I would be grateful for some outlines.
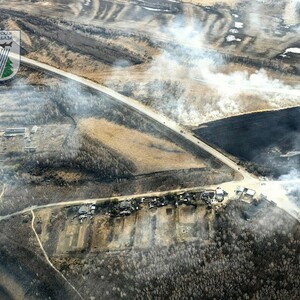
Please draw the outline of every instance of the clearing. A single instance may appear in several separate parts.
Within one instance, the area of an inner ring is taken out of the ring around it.
[[[142,174],[162,171],[183,169],[196,168],[204,168],[205,164],[190,154],[186,153],[183,149],[172,143],[141,132],[118,125],[107,121],[103,119],[87,118],[79,121],[78,127],[81,132],[87,135],[94,140],[98,141],[117,152],[121,155],[132,161],[136,166],[138,174]]]

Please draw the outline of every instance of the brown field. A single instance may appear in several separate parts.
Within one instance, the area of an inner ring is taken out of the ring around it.
[[[201,123],[248,112],[294,106],[299,103],[297,98],[289,95],[247,90],[249,79],[242,85],[237,80],[235,90],[228,86],[228,92],[224,93],[224,84],[216,76],[211,84],[196,81],[194,77],[198,77],[202,59],[191,52],[189,60],[194,63],[187,66],[178,58],[186,56],[185,47],[170,47],[169,43],[174,42],[179,45],[193,46],[196,42],[200,52],[209,49],[207,55],[208,59],[216,50],[225,61],[217,59],[211,68],[212,75],[227,75],[233,78],[238,75],[235,71],[247,71],[249,75],[263,68],[271,81],[276,79],[290,85],[297,85],[300,65],[298,57],[279,57],[287,48],[295,46],[299,40],[291,25],[299,24],[299,14],[297,14],[297,2],[288,0],[278,1],[222,0],[181,0],[182,4],[168,4],[170,8],[180,6],[179,12],[185,23],[178,25],[183,35],[173,37],[174,21],[174,14],[165,11],[165,0],[160,5],[151,1],[91,1],[90,5],[82,5],[83,0],[77,0],[70,3],[59,0],[30,2],[13,0],[1,2],[0,7],[8,7],[14,11],[11,18],[2,25],[6,28],[22,30],[23,45],[28,52],[27,56],[103,84],[144,103],[184,125],[196,126]],[[52,18],[62,17],[66,22],[65,26],[58,27],[55,21],[46,25],[42,15]],[[230,42],[227,39],[234,29],[238,41]],[[15,10],[27,12],[29,17],[14,16]],[[75,19],[80,26],[75,31],[72,24],[66,21]],[[129,61],[128,66],[118,67],[118,60]],[[159,13],[143,8],[147,6],[162,9]],[[191,37],[185,30],[185,24],[190,24],[192,30]],[[95,28],[99,30],[108,29],[104,34],[92,33]],[[242,22],[242,28],[235,28],[235,22]],[[163,87],[158,89],[156,84]],[[126,34],[122,31],[126,27]]]
[[[184,205],[176,208],[168,204],[168,206],[155,209],[149,210],[147,206],[142,207],[138,212],[129,216],[112,218],[103,214],[96,214],[93,220],[88,219],[80,223],[77,218],[73,218],[73,214],[68,216],[63,213],[61,217],[65,220],[65,224],[59,229],[56,225],[53,229],[51,233],[47,234],[47,228],[43,225],[40,237],[43,244],[47,245],[51,239],[53,246],[53,253],[50,255],[59,256],[72,252],[90,251],[92,253],[107,251],[118,251],[128,249],[148,249],[155,246],[169,246],[175,243],[179,243],[198,240],[203,241],[207,240],[208,234],[208,217],[205,206],[200,206],[196,208]],[[43,223],[49,226],[49,219]],[[39,211],[39,217],[44,216]],[[46,210],[46,215],[51,210]]]
[[[78,125],[79,130],[93,139],[99,141],[133,162],[136,165],[138,174],[148,173],[162,171],[195,168],[201,168],[205,167],[204,163],[199,160],[176,145],[172,143],[141,132],[108,122],[103,119],[98,119],[90,118],[81,120]]]
[[[86,242],[87,236],[87,230],[90,224],[89,220],[85,220],[82,224],[79,225],[79,222],[75,219],[76,220],[69,219],[65,226],[64,230],[59,233],[59,238],[56,250],[56,253],[59,254],[67,253],[69,251],[80,251],[86,248],[87,246]]]

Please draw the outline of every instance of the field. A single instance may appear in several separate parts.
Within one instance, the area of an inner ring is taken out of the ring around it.
[[[78,125],[78,129],[83,135],[87,135],[93,139],[107,146],[133,162],[137,169],[136,174],[141,174],[164,171],[173,170],[195,168],[201,168],[205,167],[205,164],[195,157],[192,156],[176,145],[162,139],[159,139],[153,136],[115,124],[106,121],[102,119],[82,119]]]
[[[0,180],[7,185],[1,199],[1,214],[16,211],[35,204],[44,204],[66,200],[107,197],[112,195],[142,193],[149,191],[174,189],[178,188],[213,184],[231,180],[234,175],[220,165],[210,161],[211,157],[194,149],[169,131],[125,106],[102,94],[92,92],[69,82],[65,82],[33,70],[22,67],[12,83],[0,86],[0,96],[3,100],[0,104],[1,117],[0,122]],[[18,127],[25,127],[27,135],[35,124],[38,128],[37,133],[32,133],[28,136],[4,137],[5,128]],[[36,147],[32,153],[24,147]],[[98,130],[99,125],[102,130]]]
[[[270,198],[280,189],[277,181],[267,184],[265,176],[288,180],[299,177],[300,77],[300,1],[296,0],[51,0],[45,1],[0,0],[0,27],[9,30],[20,30],[22,34],[21,53],[24,61],[15,77],[0,86],[0,299],[58,300],[167,299],[173,300],[210,299],[300,299],[300,226],[295,217],[298,211],[286,213],[263,195],[271,185]],[[182,191],[211,189],[218,186],[229,192],[223,202],[211,202],[206,193]],[[245,196],[249,189],[240,198],[234,189],[244,174],[243,185],[256,189],[253,198]],[[171,122],[157,123],[152,116],[142,113],[151,110],[176,122],[180,126],[177,132]],[[71,73],[112,89],[108,92],[71,79]],[[221,153],[213,155],[202,149],[200,141],[191,139],[193,133]],[[286,185],[289,198],[299,202],[299,190],[297,184]],[[69,80],[48,73],[50,65],[69,73]],[[25,64],[24,57],[45,63],[49,67],[39,69]],[[10,133],[16,126],[27,130],[19,136]],[[133,99],[148,107],[139,111]],[[117,101],[114,91],[127,96]],[[194,129],[189,140],[186,133]],[[233,169],[220,162],[225,160]],[[244,169],[258,176],[250,176]]]
[[[251,162],[256,165],[251,171],[257,171],[262,175],[277,177],[290,174],[294,171],[299,171],[299,135],[300,125],[299,118],[300,108],[291,108],[282,110],[270,112],[262,112],[238,116],[204,124],[199,128],[195,129],[195,133],[200,137],[215,145],[219,148],[224,150],[231,155],[238,158],[244,164],[250,163],[249,170],[251,170]]]
[[[177,208],[171,205],[161,208],[151,210],[145,205],[135,214],[125,217],[121,217],[111,218],[103,213],[96,214],[92,220],[88,217],[83,222],[79,222],[74,208],[71,214],[66,208],[62,211],[52,210],[52,218],[44,218],[45,213],[49,215],[48,210],[42,210],[37,214],[40,228],[40,237],[48,252],[52,255],[57,257],[72,254],[87,252],[96,253],[110,251],[124,251],[130,249],[149,249],[153,247],[168,247],[176,243],[182,243],[198,241],[204,242],[208,240],[212,233],[208,231],[208,224],[209,220],[208,213],[204,204],[196,208],[184,205]],[[56,222],[53,215],[57,215]]]
[[[10,1],[8,10],[6,3],[2,1],[4,19],[2,23],[10,28],[21,29],[23,33],[23,45],[27,56],[101,83],[142,102],[167,115],[185,125],[196,126],[201,123],[243,113],[299,105],[299,98],[297,94],[300,70],[299,54],[283,55],[288,48],[299,47],[297,5],[296,1],[181,1],[177,2],[161,1],[94,1],[84,2],[79,0],[72,3],[65,3],[61,1],[35,2],[22,2],[22,10],[28,15],[21,15],[18,2]],[[56,17],[63,19],[63,23],[58,23]],[[42,17],[47,14],[47,20]]]
[[[291,295],[291,299],[296,299],[298,277],[297,260],[299,240],[299,224],[286,214],[267,202],[263,202],[259,209],[256,205],[242,202],[231,202],[227,206],[209,211],[202,205],[196,208],[183,205],[176,208],[170,206],[149,210],[146,206],[130,216],[111,218],[98,211],[92,220],[86,220],[81,224],[74,216],[78,208],[72,207],[52,211],[52,221],[45,221],[49,238],[40,233],[42,242],[53,263],[76,286],[81,287],[81,292],[90,297],[100,297],[107,299],[117,298],[126,295],[131,298],[138,294],[138,299],[146,298],[156,293],[160,299],[172,295],[172,299],[178,299],[177,294],[183,294],[182,299],[188,299],[192,296],[202,299],[214,298],[218,295],[231,295],[234,299],[246,294],[251,298],[272,295]],[[278,273],[285,275],[283,281],[292,288],[280,287],[274,287]],[[83,249],[81,241],[85,238],[87,242]],[[96,290],[94,287],[96,283],[102,282]],[[67,242],[70,236],[72,236],[72,243]],[[233,284],[236,289],[227,289]],[[271,281],[263,280],[267,276]],[[43,214],[42,209],[37,215]],[[84,277],[77,275],[82,273]]]
[[[49,265],[45,260],[32,229],[31,224],[31,214],[27,213],[1,223],[1,229],[0,234],[1,238],[0,275],[0,294],[1,300],[22,299],[30,299],[35,300],[51,298],[54,299],[79,299],[72,289],[63,282],[61,277]]]

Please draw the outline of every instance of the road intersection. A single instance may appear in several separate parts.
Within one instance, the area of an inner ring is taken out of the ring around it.
[[[127,106],[167,128],[200,149],[205,151],[233,170],[243,178],[238,181],[228,182],[220,185],[225,190],[230,191],[229,195],[233,196],[237,186],[242,186],[256,190],[256,194],[262,194],[293,216],[300,220],[297,207],[291,204],[286,194],[286,192],[282,184],[274,181],[263,182],[257,177],[249,172],[225,155],[194,136],[192,132],[181,126],[167,117],[156,112],[147,106],[131,98],[127,97],[104,86],[92,81],[40,62],[22,56],[21,60],[23,64],[50,74],[74,81],[81,85],[88,87],[96,91],[104,93],[120,103]],[[9,215],[0,217],[0,221],[12,216],[24,213],[34,209],[39,209],[49,207],[73,205],[80,205],[86,203],[95,203],[98,201],[105,201],[113,198],[104,198],[100,199],[93,199],[77,200],[65,202],[55,203],[39,206],[34,206]],[[161,195],[173,191],[164,191],[166,192],[149,193],[141,195],[134,195],[118,197],[119,200],[142,196]],[[10,56],[16,60],[17,56],[11,52]],[[200,187],[194,187],[187,190],[199,189]],[[206,189],[203,186],[201,189]]]

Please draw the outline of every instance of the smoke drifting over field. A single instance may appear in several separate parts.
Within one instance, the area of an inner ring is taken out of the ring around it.
[[[123,73],[125,80],[133,85],[129,95],[151,105],[155,109],[168,115],[186,125],[193,125],[245,112],[263,109],[276,109],[300,104],[300,85],[293,87],[278,79],[270,77],[265,69],[254,71],[240,71],[226,72],[227,64],[226,57],[217,52],[208,50],[201,23],[196,20],[187,20],[183,17],[179,17],[170,25],[161,32],[155,32],[152,36],[164,35],[173,41],[172,45],[166,45],[160,49],[160,53],[153,58],[148,69],[144,71],[140,81],[129,68]],[[121,78],[119,74],[121,65],[117,64],[115,70],[107,82],[109,86],[121,84],[116,80]],[[164,82],[171,82],[177,86],[165,86]],[[179,93],[176,89],[180,89]]]
[[[288,174],[282,175],[279,179],[279,180],[287,182],[284,187],[286,191],[286,193],[292,204],[296,205],[296,207],[300,208],[300,185],[299,187],[300,179],[300,170],[294,169]]]
[[[204,105],[204,111],[198,111],[199,115],[199,121],[203,120],[203,114],[206,118],[222,117],[231,114],[236,114],[243,110],[243,103],[242,98],[244,94],[252,94],[259,97],[271,107],[276,108],[281,107],[283,101],[288,99],[288,105],[299,103],[300,99],[300,86],[298,86],[298,92],[294,92],[292,87],[284,84],[283,82],[277,79],[269,78],[265,70],[261,69],[253,73],[238,71],[225,74],[218,71],[227,61],[220,55],[210,54],[205,51],[205,44],[203,36],[201,34],[201,25],[194,23],[193,27],[185,27],[184,21],[176,26],[176,30],[170,29],[170,33],[175,41],[189,48],[181,48],[178,50],[181,57],[187,55],[191,64],[188,74],[189,78],[198,80],[203,83],[208,85],[216,93],[218,98],[213,107],[209,104],[211,99],[202,99],[200,94],[196,103],[191,103],[197,109],[200,103]],[[161,61],[171,56],[163,52],[162,57],[160,56],[154,60],[153,64],[157,67],[162,65]],[[167,73],[180,77],[180,68],[171,70]],[[171,57],[176,60],[176,52]],[[194,116],[188,119],[193,122]],[[179,99],[180,105],[183,99]],[[178,66],[181,63],[177,60]],[[192,48],[188,47],[192,44]],[[208,105],[208,110],[205,109]]]

